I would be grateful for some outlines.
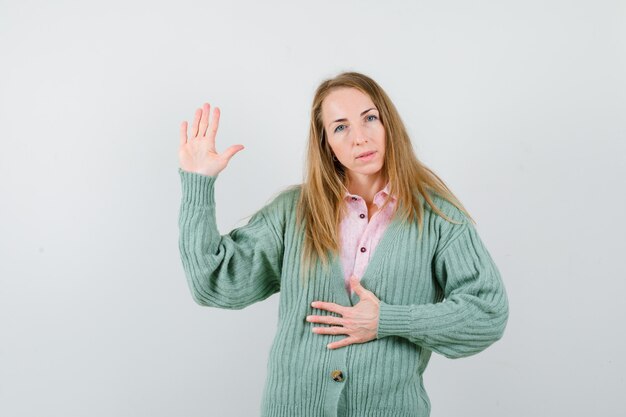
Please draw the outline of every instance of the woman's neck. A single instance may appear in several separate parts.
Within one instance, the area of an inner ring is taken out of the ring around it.
[[[372,205],[374,197],[379,191],[385,187],[387,180],[382,175],[372,176],[358,176],[349,178],[346,187],[351,194],[359,195],[365,200],[368,205]]]

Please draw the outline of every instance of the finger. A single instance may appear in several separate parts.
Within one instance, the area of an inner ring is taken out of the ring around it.
[[[339,317],[333,316],[322,316],[310,315],[312,316],[307,316],[306,320],[313,323],[321,323],[326,324],[339,325],[343,326],[343,323],[344,319]]]
[[[183,121],[180,126],[180,145],[183,146],[186,144],[188,139],[187,134],[187,121]]]
[[[345,307],[334,303],[329,302],[325,302],[317,301],[312,303],[312,307],[320,309],[322,309],[334,312],[342,315],[345,313],[346,309]]]
[[[210,104],[208,103],[204,103],[202,107],[202,112],[200,121],[199,125],[199,129],[198,136],[201,137],[207,136],[206,135],[207,128],[209,124]]]
[[[227,163],[231,159],[233,155],[243,149],[244,149],[244,145],[232,145],[224,151],[221,155],[222,157],[226,158]]]
[[[342,347],[347,346],[355,342],[353,338],[351,337],[347,337],[337,342],[334,342],[327,345],[328,349],[334,349]]]
[[[324,327],[319,326],[315,327],[312,327],[312,332],[318,334],[328,334],[332,335],[343,334],[349,334],[346,328],[344,327],[338,326]]]
[[[199,121],[202,114],[202,109],[197,109],[194,116],[194,119],[191,132],[191,137],[194,138],[198,136]]]
[[[207,137],[210,142],[214,145],[215,143],[215,139],[219,124],[220,113],[220,109],[218,107],[214,107],[213,113],[212,114],[210,128]]]

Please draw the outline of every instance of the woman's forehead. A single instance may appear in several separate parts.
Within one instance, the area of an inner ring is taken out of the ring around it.
[[[322,101],[322,115],[325,119],[330,118],[342,118],[354,116],[358,116],[363,112],[371,108],[376,108],[370,97],[366,94],[355,88],[342,88],[333,91]]]

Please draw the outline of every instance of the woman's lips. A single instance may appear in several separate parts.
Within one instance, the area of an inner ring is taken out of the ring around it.
[[[368,153],[363,156],[357,158],[357,159],[367,161],[372,159],[376,152],[377,151],[373,151],[369,153]]]

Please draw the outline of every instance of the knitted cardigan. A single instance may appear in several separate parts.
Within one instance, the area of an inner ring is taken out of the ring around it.
[[[457,225],[445,220],[424,203],[424,230],[419,241],[417,223],[406,224],[394,215],[359,282],[380,299],[379,319],[376,339],[331,350],[325,346],[348,336],[315,334],[310,327],[329,325],[305,321],[307,315],[338,315],[332,312],[313,308],[310,302],[318,300],[352,307],[358,303],[358,295],[346,293],[339,255],[332,255],[331,268],[315,267],[305,287],[299,276],[300,256],[303,245],[303,233],[296,226],[296,204],[301,188],[297,186],[283,191],[253,215],[245,225],[220,236],[216,223],[214,184],[217,177],[188,172],[178,168],[183,189],[179,217],[179,245],[181,260],[192,297],[198,305],[226,309],[241,309],[279,292],[279,314],[276,334],[270,350],[260,412],[261,417],[428,417],[432,408],[421,378],[433,351],[450,359],[466,357],[482,351],[502,337],[508,318],[508,300],[500,273],[474,227],[462,212],[441,197],[433,195],[433,201],[449,217],[462,222]]]

